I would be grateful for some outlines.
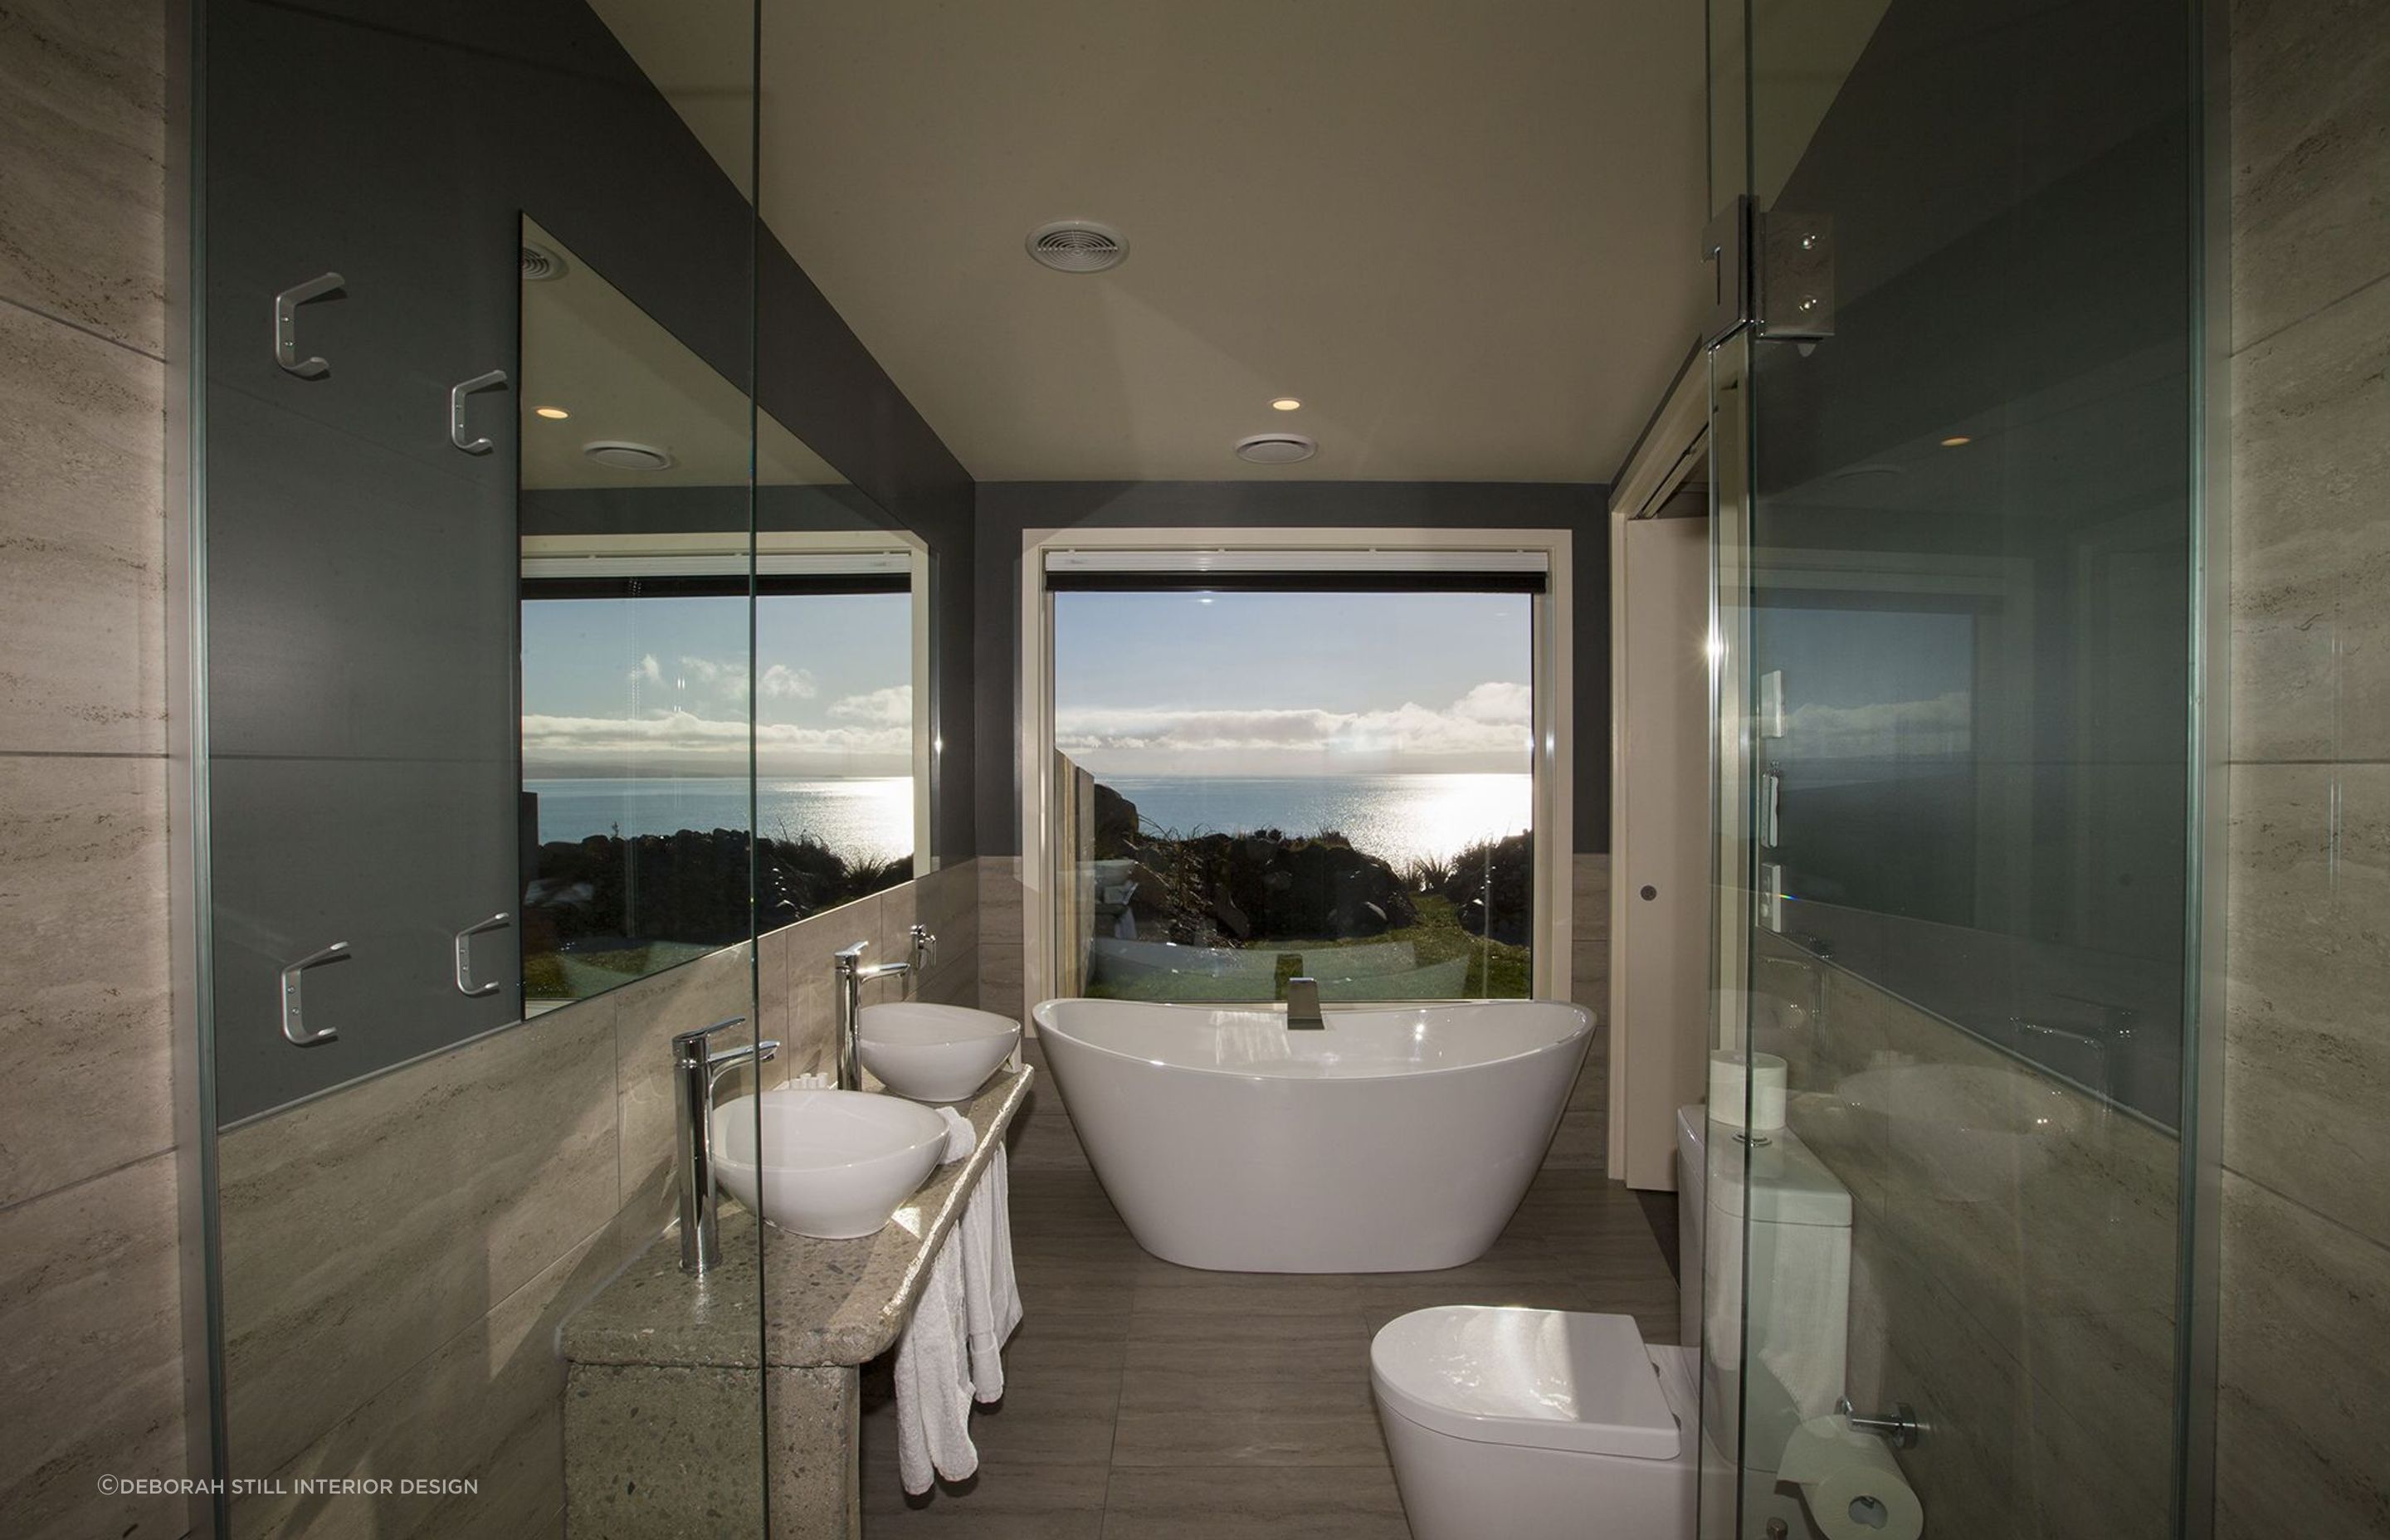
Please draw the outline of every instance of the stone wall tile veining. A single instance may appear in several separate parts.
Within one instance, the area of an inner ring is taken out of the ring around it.
[[[1611,857],[1606,853],[1577,853],[1573,857],[1571,868],[1572,887],[1571,924],[1574,941],[1580,945],[1590,941],[1606,940],[1610,934],[1611,877]]]
[[[2359,1540],[2390,1533],[2390,1460],[2384,1460],[2383,1409],[2390,1406],[2390,1250],[2228,1170],[2223,1189],[2222,1350],[2218,1400],[2218,1540],[2268,1540],[2294,1532],[2303,1540]]]
[[[99,1495],[101,1475],[174,1475],[184,1470],[183,1398],[173,1157],[161,1154],[82,1184],[0,1211],[0,1376],[9,1390],[0,1407],[0,1532],[16,1540],[81,1540],[94,1534],[180,1534],[186,1519],[181,1498]]]
[[[562,1433],[564,1371],[553,1343],[563,1320],[622,1264],[628,1238],[610,1230],[577,1245],[275,1472],[287,1484],[295,1478],[405,1473],[479,1478],[480,1493],[327,1503],[300,1496],[264,1496],[234,1506],[235,1537],[385,1540],[502,1540],[560,1533],[564,1504]]]
[[[165,6],[141,0],[13,0],[0,16],[0,298],[52,314],[156,357],[164,351],[165,76]]]
[[[610,1014],[567,1008],[228,1133],[220,1143],[220,1203],[225,1241],[224,1320],[230,1386],[226,1432],[234,1469],[243,1474],[271,1471],[617,1215],[621,1176],[617,1149],[616,1046]]]
[[[0,305],[0,507],[8,510],[0,529],[0,751],[159,754],[164,752],[164,366],[24,311]]]
[[[2261,340],[2324,307],[2383,273],[2382,234],[2390,225],[2390,180],[2381,171],[2385,143],[2390,143],[2390,20],[2377,0],[2237,0],[2232,18],[2233,282],[2235,334],[2246,340]]]
[[[2232,573],[2234,760],[2390,759],[2390,520],[2382,516],[2385,486],[2390,488],[2390,277],[2245,350],[2235,358]],[[2390,219],[2384,219],[2376,241],[2390,240]]]
[[[2380,1111],[2390,1093],[2390,1024],[2382,1005],[2390,993],[2390,764],[2236,765],[2231,789],[2230,901],[2225,1092],[2227,1160],[2232,1168],[2384,1245],[2390,1245],[2390,1190],[2380,1174],[2390,1163],[2390,1122]]]
[[[9,1069],[0,1079],[0,1207],[160,1152],[172,1145],[164,761],[0,756],[0,976],[12,982],[0,1002],[0,1052]]]

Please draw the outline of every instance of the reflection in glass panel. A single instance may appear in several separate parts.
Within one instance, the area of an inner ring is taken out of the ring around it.
[[[1275,999],[1296,975],[1317,979],[1324,1000],[1526,996],[1531,992],[1533,598],[1523,593],[1094,591],[1054,595],[1056,796],[1068,873],[1061,884],[1064,994],[1171,1001]]]
[[[1750,337],[1746,389],[1717,405],[1749,433],[1748,456],[1719,465],[1721,496],[1748,495],[1748,648],[1728,712],[1758,728],[1720,770],[1748,792],[1754,828],[1720,908],[1742,931],[1718,982],[1731,1008],[1718,1047],[1754,1051],[1784,1084],[1780,1110],[1749,1084],[1712,1099],[1707,1431],[1742,1480],[1704,1498],[1702,1534],[1741,1537],[1805,1521],[1784,1482],[1846,1394],[1862,1415],[1909,1407],[1936,1432],[1895,1462],[1934,1534],[2164,1535],[2176,1480],[2179,1122],[2189,966],[2193,412],[2189,10],[2121,0],[2055,8],[1914,0],[1751,9],[1749,191],[1762,215],[1759,263],[1790,263],[1793,233],[1822,234],[1832,324],[1808,336],[1772,312]],[[2071,1430],[2096,1431],[2097,1477],[2062,1469]]]
[[[523,453],[521,617],[522,901],[525,994],[532,1002],[577,1000],[747,939],[751,919],[768,929],[906,879],[915,845],[913,608],[919,559],[900,536],[787,517],[793,507],[844,508],[853,496],[836,473],[768,417],[754,421],[753,466],[769,487],[777,527],[757,538],[749,533],[750,416],[747,399],[548,232],[526,221],[525,238],[557,259],[523,289]]]

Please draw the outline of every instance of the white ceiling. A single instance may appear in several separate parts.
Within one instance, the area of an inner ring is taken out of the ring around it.
[[[939,5],[926,0],[764,0],[759,182],[764,218],[974,476],[983,480],[1274,478],[1594,481],[1609,478],[1693,340],[1707,287],[1695,248],[1704,222],[1703,7],[1679,0],[1017,0]],[[734,28],[702,22],[738,1],[598,0],[601,13],[743,183]],[[1103,220],[1129,237],[1128,263],[1104,276],[1061,276],[1034,265],[1021,247],[1029,229],[1066,216]],[[1314,435],[1321,453],[1294,467],[1250,467],[1230,453],[1239,438],[1279,430]],[[1269,409],[1279,394],[1304,400],[1297,413]]]

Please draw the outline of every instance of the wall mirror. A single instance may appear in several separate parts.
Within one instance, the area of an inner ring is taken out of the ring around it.
[[[926,828],[927,738],[914,702],[924,698],[927,552],[914,538],[879,527],[875,509],[835,470],[769,415],[753,416],[747,397],[546,229],[526,219],[522,295],[520,934],[526,1011],[589,996],[747,939],[751,877],[756,928],[770,930],[909,879]]]

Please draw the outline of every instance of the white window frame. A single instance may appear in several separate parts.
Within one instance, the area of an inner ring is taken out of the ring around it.
[[[1342,571],[1368,563],[1370,552],[1450,557],[1436,566],[1458,570],[1492,570],[1496,563],[1467,561],[1470,556],[1541,555],[1548,571],[1545,592],[1533,606],[1532,680],[1534,747],[1531,847],[1536,874],[1531,988],[1537,998],[1567,999],[1571,994],[1573,819],[1573,650],[1572,532],[1562,529],[1251,528],[1176,527],[1024,531],[1022,537],[1016,686],[1025,999],[1032,1005],[1048,998],[1060,973],[1055,919],[1053,628],[1047,558],[1065,552],[1189,552],[1190,568],[1201,569],[1201,552],[1287,553],[1285,571],[1329,565],[1307,553],[1348,555]]]
[[[926,875],[936,866],[932,853],[932,776],[938,745],[932,721],[930,547],[919,537],[904,530],[857,530],[642,533],[528,535],[521,538],[521,572],[525,578],[629,572],[656,576],[690,573],[731,575],[902,571],[908,573],[913,704],[911,767],[914,836],[914,879]]]

